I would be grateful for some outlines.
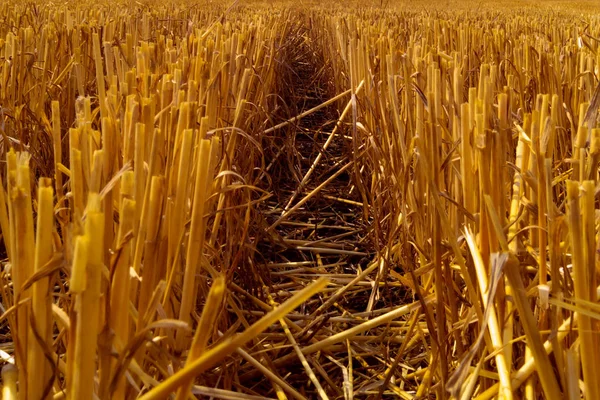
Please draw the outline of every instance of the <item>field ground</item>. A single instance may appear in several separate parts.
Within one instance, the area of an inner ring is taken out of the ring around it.
[[[0,160],[0,219],[2,263],[0,278],[0,353],[4,399],[146,399],[177,398],[267,399],[494,398],[600,399],[599,229],[600,94],[600,4],[596,1],[366,1],[331,2],[282,0],[232,3],[160,1],[84,2],[3,2],[0,6]]]

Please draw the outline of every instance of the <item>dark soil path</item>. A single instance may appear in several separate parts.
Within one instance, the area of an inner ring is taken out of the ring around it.
[[[355,274],[357,264],[366,261],[369,254],[369,243],[365,242],[366,232],[358,190],[352,183],[351,168],[338,172],[351,161],[352,144],[348,131],[343,125],[325,151],[324,146],[340,117],[340,104],[350,101],[348,96],[337,103],[325,107],[307,116],[279,133],[284,149],[271,173],[273,196],[263,212],[269,226],[277,224],[273,229],[273,242],[262,248],[266,251],[273,285],[285,285],[288,280],[312,280],[319,274]],[[295,38],[298,42],[289,60],[291,82],[284,98],[289,107],[290,116],[295,116],[318,106],[336,95],[332,89],[330,70],[321,52],[311,41],[306,27],[302,27]],[[335,177],[298,209],[293,210],[295,206],[336,173]],[[320,153],[320,160],[304,184],[302,182]]]
[[[352,160],[352,142],[345,120],[325,151],[324,146],[351,96],[346,96],[339,101],[317,111],[276,133],[279,146],[268,161],[272,196],[261,211],[268,233],[257,248],[265,261],[269,283],[269,295],[280,304],[294,293],[322,275],[331,278],[330,290],[337,290],[356,278],[357,274],[373,259],[372,246],[369,242],[368,227],[364,221],[360,195],[352,180],[352,167],[338,172]],[[293,35],[287,59],[289,68],[288,82],[281,94],[287,108],[286,118],[290,118],[316,107],[335,96],[330,69],[321,51],[311,40],[306,24]],[[324,296],[313,299],[289,319],[296,324],[295,340],[302,347],[326,338],[351,326],[365,320],[352,315],[366,311],[374,287],[366,279],[332,302]],[[276,370],[287,382],[310,398],[319,398],[315,387],[308,378],[308,374],[295,356],[293,362],[279,363],[292,350],[288,349],[275,353],[270,366],[281,365]],[[308,361],[324,391],[334,398],[344,396],[338,384],[344,380],[340,366],[328,359],[309,356]],[[320,154],[320,159],[308,179],[304,179]],[[245,375],[249,379],[259,378],[255,372]],[[329,180],[314,196],[309,194]],[[356,364],[358,372],[366,366]]]

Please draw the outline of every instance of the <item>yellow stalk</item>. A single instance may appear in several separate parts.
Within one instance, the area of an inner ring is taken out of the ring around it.
[[[14,365],[9,363],[5,365],[2,369],[1,378],[2,376],[2,400],[18,400],[17,386],[18,374],[17,370]]]
[[[103,241],[104,237],[104,216],[101,211],[99,196],[91,192],[86,210],[85,235],[89,238],[90,244],[88,248],[88,260],[85,271],[86,279],[85,289],[76,297],[76,310],[77,314],[76,325],[75,352],[73,379],[68,395],[70,399],[92,398],[95,386],[94,380],[96,369],[96,355],[100,310],[101,281],[104,255]]]
[[[218,276],[215,280],[207,296],[206,302],[202,312],[186,362],[186,365],[190,364],[199,357],[200,357],[205,350],[209,340],[214,331],[226,292],[226,284],[224,276]],[[177,393],[175,400],[185,400],[192,386],[192,381],[190,381],[181,386]]]
[[[73,263],[70,282],[70,291],[73,293],[79,294],[83,292],[87,285],[87,277],[86,270],[88,258],[89,238],[85,235],[76,237],[75,241]]]
[[[169,269],[176,268],[178,261],[175,257],[179,247],[183,229],[185,216],[187,196],[189,191],[188,184],[191,167],[190,159],[192,154],[193,138],[193,131],[186,128],[182,134],[182,142],[177,175],[176,180],[177,185],[174,200],[171,211],[169,227],[169,254],[168,259],[170,264]]]
[[[71,148],[71,166],[70,170],[71,174],[71,184],[72,204],[71,208],[73,212],[73,219],[78,220],[82,217],[84,209],[84,193],[83,174],[82,167],[81,152],[75,148]]]
[[[156,278],[158,274],[155,257],[158,250],[157,246],[160,223],[160,217],[163,205],[163,201],[164,181],[162,177],[154,176],[151,181],[150,187],[148,213],[144,222],[145,236],[145,255],[144,268],[147,282],[152,278],[152,282],[144,284],[141,289],[138,304],[138,311],[142,313],[146,312],[152,291],[158,282]],[[138,329],[142,328],[140,319],[138,319]],[[163,298],[163,307],[166,301],[165,298]],[[165,295],[169,292],[167,288]]]
[[[30,190],[31,192],[29,161],[29,153],[16,153],[15,164],[11,165],[13,161],[9,158],[9,178],[14,182],[10,186],[10,198],[12,213],[12,231],[14,239],[14,259],[12,263],[13,279],[15,295],[15,303],[30,297],[32,293],[31,289],[25,290],[22,286],[34,273],[34,256],[35,252],[33,220]],[[29,306],[19,305],[17,309],[16,352],[16,362],[19,369],[19,382],[23,383],[19,388],[19,395],[28,398],[28,384],[26,371],[28,370],[27,359],[27,352],[29,348],[28,338],[30,313]]]
[[[135,176],[134,183],[135,200],[139,205],[143,204],[144,198],[146,179],[144,168],[145,170],[145,165],[146,135],[145,131],[146,129],[145,125],[141,123],[137,123],[135,132],[134,169]],[[136,221],[140,220],[142,211],[140,206],[136,210]],[[135,227],[136,231],[134,232],[137,234],[140,226],[136,223]]]
[[[205,220],[205,211],[206,201],[209,196],[208,192],[213,172],[211,168],[211,141],[203,138],[199,143],[200,148],[196,162],[196,179],[193,198],[194,200],[191,219],[191,225],[187,249],[185,270],[184,274],[181,304],[179,315],[179,319],[189,323],[191,320],[191,312],[196,293],[196,277],[198,269],[201,265],[201,261],[203,254],[203,249],[206,235]],[[178,346],[184,346],[186,341],[183,331],[178,336]]]
[[[27,353],[28,377],[29,386],[27,394],[30,399],[47,399],[51,394],[50,372],[51,366],[45,356],[45,352],[49,352],[52,346],[52,332],[51,307],[52,301],[49,291],[49,277],[43,277],[34,283],[32,289],[33,293],[32,304],[32,321],[34,325],[30,331],[28,340],[29,346]],[[37,230],[35,251],[34,272],[38,273],[51,258],[53,251],[52,245],[53,221],[54,214],[53,209],[53,192],[50,179],[41,178],[38,193],[38,203]]]
[[[121,218],[119,229],[116,241],[117,245],[115,257],[117,257],[116,264],[112,279],[110,306],[111,311],[109,324],[115,335],[115,346],[120,352],[129,340],[130,326],[129,307],[125,306],[129,304],[130,288],[130,265],[132,244],[130,238],[125,237],[133,231],[135,218],[136,202],[127,198],[122,198],[120,213]],[[117,398],[124,398],[125,394],[125,377],[121,376],[115,392],[113,396]]]
[[[575,297],[585,301],[594,301],[596,288],[592,285],[594,281],[595,269],[594,262],[588,258],[596,258],[592,255],[595,250],[593,217],[594,213],[594,182],[590,181],[583,182],[583,190],[579,188],[579,183],[574,181],[567,181],[567,188],[568,212],[572,254],[574,291]],[[594,331],[594,321],[588,316],[582,313],[578,317],[580,329],[579,333],[580,345],[580,355],[584,380],[586,398],[600,398],[600,384],[594,377],[598,369],[598,335]]]
[[[516,237],[519,227],[517,221],[521,199],[523,192],[523,183],[522,174],[516,172],[513,179],[512,192],[508,222],[509,226],[507,237],[509,241],[509,251],[515,255],[518,251],[518,241]],[[507,319],[504,325],[503,339],[504,343],[511,343],[513,337],[514,321],[512,316],[514,308],[512,302],[507,302],[506,307],[506,311]],[[523,155],[526,145],[523,138],[520,134],[519,137],[516,152],[516,165],[522,172],[523,164]],[[512,345],[507,345],[504,350],[508,366],[512,364]],[[505,292],[506,296],[512,296],[512,288],[505,276]]]
[[[63,195],[63,177],[58,166],[62,161],[62,140],[61,131],[60,108],[59,101],[52,101],[51,105],[52,115],[52,128],[53,150],[55,172],[54,177],[55,181],[56,195],[58,199],[62,199]],[[66,222],[66,210],[61,210],[59,214],[61,218],[62,222]]]
[[[470,141],[471,134],[469,125],[471,120],[469,112],[470,108],[468,103],[462,103],[461,108],[461,170],[463,193],[463,202],[465,207],[468,212],[473,213],[475,212],[475,207],[473,203],[473,196],[469,192],[473,186],[472,180],[473,174],[473,148]]]
[[[100,110],[101,118],[108,117],[107,113],[106,102],[106,88],[104,78],[103,61],[101,56],[101,52],[100,41],[98,33],[94,32],[92,35],[93,49],[93,53],[95,64],[96,75],[96,79],[98,94],[98,98],[100,105]]]

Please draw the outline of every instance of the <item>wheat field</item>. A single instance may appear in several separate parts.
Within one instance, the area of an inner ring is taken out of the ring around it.
[[[600,52],[600,6],[594,1],[534,0],[390,2],[386,0],[235,2],[164,0],[5,1],[0,3],[0,354],[3,399],[235,399],[600,399]]]

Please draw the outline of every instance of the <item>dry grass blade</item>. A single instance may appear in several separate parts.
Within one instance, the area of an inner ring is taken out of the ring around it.
[[[308,116],[335,102],[351,93],[351,90],[349,89],[308,110],[305,111],[300,114],[285,121],[265,130],[262,134],[268,134],[275,131],[285,127],[290,124],[295,123]]]

